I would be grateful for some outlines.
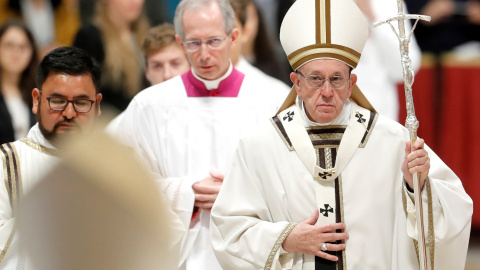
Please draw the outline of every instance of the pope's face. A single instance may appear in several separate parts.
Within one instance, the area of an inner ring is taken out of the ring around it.
[[[302,98],[307,115],[310,120],[319,123],[328,123],[338,117],[342,110],[346,100],[350,97],[353,85],[356,83],[357,78],[355,74],[349,75],[349,67],[344,63],[337,60],[329,59],[318,59],[308,62],[298,69],[306,77],[313,75],[320,76],[326,78],[330,78],[334,76],[341,76],[347,79],[350,78],[347,85],[341,89],[334,89],[330,83],[326,80],[321,88],[312,88],[302,76],[296,73],[291,73],[291,79],[294,84],[297,95]]]
[[[150,83],[153,85],[160,83],[176,76],[184,73],[188,71],[190,67],[184,51],[177,43],[174,42],[157,51],[151,54],[147,57],[146,76]]]
[[[202,78],[208,80],[213,80],[222,77],[228,70],[230,62],[229,58],[230,50],[235,46],[238,35],[238,29],[233,29],[230,34],[226,33],[223,23],[223,17],[217,3],[213,2],[209,5],[192,10],[186,9],[183,14],[184,42],[199,40],[203,43],[197,51],[190,51],[185,48],[188,59],[196,74]],[[218,48],[212,48],[205,44],[205,40],[213,37],[226,38]],[[176,40],[180,42],[178,35]]]
[[[32,93],[33,99],[33,107],[32,111],[36,114],[40,129],[45,138],[53,143],[56,139],[69,134],[74,134],[82,132],[89,132],[93,129],[94,120],[100,113],[100,102],[102,98],[102,94],[97,94],[92,80],[90,74],[80,75],[54,74],[49,75],[41,87],[42,89],[35,88]],[[66,108],[62,111],[55,111],[50,108],[47,98],[52,97],[73,100],[82,99],[95,101],[92,106],[89,112],[76,112],[71,102],[68,103]]]

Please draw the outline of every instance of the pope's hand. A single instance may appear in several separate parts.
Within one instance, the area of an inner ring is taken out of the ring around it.
[[[402,166],[402,171],[405,179],[408,185],[412,189],[414,189],[413,180],[413,173],[418,173],[418,177],[420,184],[422,190],[424,185],[427,176],[428,177],[430,165],[430,159],[427,152],[424,148],[424,139],[418,138],[414,143],[412,149],[410,141],[406,142],[405,154]]]
[[[224,174],[217,172],[210,172],[209,176],[206,177],[202,180],[193,184],[192,187],[195,193],[195,206],[199,208],[210,210],[211,209],[217,197],[224,179]]]
[[[328,251],[337,251],[344,250],[346,246],[345,244],[328,243],[339,240],[345,240],[349,237],[347,233],[339,233],[335,230],[345,230],[345,223],[334,223],[320,226],[314,225],[318,218],[319,214],[317,209],[314,214],[302,222],[298,223],[286,238],[282,244],[283,249],[288,252],[300,252],[300,253],[313,255],[332,261],[337,261],[339,257],[321,251],[321,247],[325,242]]]

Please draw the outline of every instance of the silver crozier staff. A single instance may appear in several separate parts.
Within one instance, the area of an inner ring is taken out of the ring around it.
[[[415,28],[419,20],[430,21],[430,17],[423,15],[416,15],[404,14],[403,9],[403,0],[397,0],[398,14],[397,16],[375,23],[374,26],[375,27],[388,23],[399,40],[401,57],[401,62],[403,69],[405,94],[406,98],[407,116],[405,126],[409,131],[411,144],[412,146],[417,138],[417,130],[419,126],[419,123],[415,115],[415,111],[412,93],[412,87],[414,80],[414,72],[411,66],[411,61],[409,55],[409,44]],[[428,267],[425,238],[423,212],[421,193],[421,188],[419,184],[418,173],[414,173],[413,177],[417,226],[417,230],[419,233],[418,246],[419,262],[421,270],[433,269],[433,262],[431,262],[432,268]],[[415,19],[416,21],[407,37],[405,31],[405,20],[409,19]],[[396,20],[398,23],[398,34],[391,22]],[[433,233],[433,223],[429,228],[429,238]],[[433,252],[434,239],[429,239],[431,242],[431,252]]]

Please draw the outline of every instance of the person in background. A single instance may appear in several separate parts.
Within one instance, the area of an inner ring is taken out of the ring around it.
[[[409,11],[414,14],[421,14],[431,16],[431,22],[420,21],[414,33],[422,52],[431,52],[437,54],[448,52],[461,45],[471,42],[480,42],[480,2],[475,0],[404,0],[407,4]]]
[[[264,85],[265,88],[277,89],[280,93],[287,94],[290,89],[291,88],[281,81],[273,77],[268,75],[248,62],[242,54],[245,43],[248,43],[252,35],[249,31],[256,31],[256,29],[249,27],[246,23],[248,10],[253,4],[251,0],[229,0],[235,13],[235,27],[240,30],[237,44],[231,51],[230,58],[236,69],[248,76],[252,76],[260,84]]]
[[[267,120],[277,111],[287,94],[273,88],[267,88],[254,77],[242,73],[235,68],[229,59],[231,51],[238,42],[239,30],[235,28],[235,14],[228,0],[182,0],[176,9],[175,19],[176,39],[185,51],[192,67],[188,72],[142,91],[131,102],[117,128],[113,133],[122,141],[137,151],[167,196],[171,207],[181,219],[186,229],[185,240],[181,253],[179,269],[192,270],[221,270],[210,243],[210,210],[222,185],[223,175],[229,163],[239,138],[253,129],[258,124]]]
[[[245,37],[242,46],[242,53],[246,60],[253,65],[265,73],[278,79],[287,84],[291,83],[289,76],[290,68],[283,52],[279,53],[277,51],[277,46],[278,40],[272,36],[272,34],[267,26],[262,12],[256,5],[254,1],[249,1],[246,8],[245,16],[245,20],[242,24],[244,29],[244,33]]]
[[[379,114],[383,115],[393,120],[402,122],[406,119],[398,119],[399,107],[397,84],[403,83],[404,79],[403,73],[398,39],[390,27],[386,26],[373,28],[373,23],[396,16],[398,12],[396,1],[372,0],[356,0],[355,2],[367,19],[370,25],[370,32],[363,51],[362,57],[354,71],[358,78],[357,85]],[[409,53],[411,61],[411,65],[414,72],[419,70],[421,62],[421,52],[414,36],[412,36],[409,48]],[[411,28],[411,22],[406,20],[407,34]],[[404,4],[404,12],[407,12]]]
[[[164,0],[145,0],[144,8],[149,21],[153,25],[157,25],[169,21],[167,12],[166,3]],[[95,3],[99,0],[73,0],[78,1],[80,17],[82,24],[90,23],[95,13]]]
[[[145,58],[145,76],[151,85],[155,85],[187,72],[191,68],[184,50],[175,40],[175,29],[173,25],[166,23],[152,28],[148,32],[143,43],[142,48],[143,54]],[[111,131],[115,130],[126,112],[122,112],[113,119],[110,122],[107,127],[107,131]]]
[[[37,73],[37,88],[32,89],[33,105],[32,111],[37,115],[37,122],[23,139],[0,145],[0,191],[0,269],[4,270],[25,269],[33,269],[26,256],[19,244],[16,228],[15,218],[23,197],[60,161],[59,157],[62,150],[61,141],[79,134],[91,134],[100,113],[100,103],[103,95],[99,93],[100,77],[100,68],[97,62],[83,50],[72,47],[59,47],[46,55],[39,65]]]
[[[35,124],[36,120],[31,110],[32,106],[32,100],[31,91],[35,86],[35,78],[38,61],[37,53],[34,39],[31,33],[23,23],[12,19],[3,24],[0,28],[0,144],[17,140],[23,138],[31,127]]]
[[[166,23],[149,29],[142,46],[142,50],[145,58],[145,74],[147,79],[151,85],[154,85],[170,79],[178,75],[180,75],[188,71],[190,67],[187,57],[184,50],[175,40],[175,29],[173,25]]]
[[[142,13],[144,0],[98,0],[96,8],[96,12],[93,23],[82,26],[75,37],[74,46],[83,49],[92,55],[100,64],[102,68],[102,79],[101,86],[104,97],[104,109],[114,109],[118,113],[124,110],[128,105],[133,96],[146,86],[143,71],[144,65],[140,47],[149,26],[146,16]]]
[[[33,35],[36,42],[40,61],[46,53],[59,46],[70,46],[80,25],[78,6],[77,0],[0,0],[0,23],[4,23],[8,19],[13,17],[23,20]]]

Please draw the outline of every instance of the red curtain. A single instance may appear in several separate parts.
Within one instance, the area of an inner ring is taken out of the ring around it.
[[[431,56],[424,56],[425,58],[420,71],[416,74],[413,92],[416,115],[420,123],[418,134],[460,178],[466,191],[474,201],[474,210],[472,227],[480,229],[480,208],[475,206],[476,202],[480,202],[480,66],[480,60],[462,62],[455,60],[450,56],[444,56],[436,62]],[[399,84],[400,116],[400,123],[404,124],[406,116],[404,86]]]

